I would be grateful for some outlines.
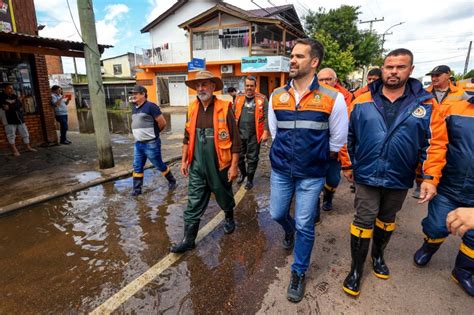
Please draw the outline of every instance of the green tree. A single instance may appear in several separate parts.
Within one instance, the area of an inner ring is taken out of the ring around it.
[[[468,71],[464,77],[465,78],[470,78],[474,77],[474,69],[471,69],[469,72]]]
[[[328,67],[332,68],[337,74],[339,78],[344,79],[348,74],[354,70],[354,66],[355,62],[354,58],[352,54],[352,46],[347,47],[345,50],[341,49],[337,41],[333,39],[330,35],[323,31],[316,33],[315,39],[321,42],[325,48],[325,55],[322,63],[319,68],[321,69]]]
[[[337,42],[341,51],[350,52],[354,59],[354,67],[358,67],[372,65],[379,65],[381,61],[381,40],[379,36],[372,32],[359,30],[357,26],[360,7],[356,6],[342,5],[341,7],[327,11],[320,7],[317,12],[311,11],[304,17],[306,30],[311,38],[318,38],[319,34],[324,32]]]

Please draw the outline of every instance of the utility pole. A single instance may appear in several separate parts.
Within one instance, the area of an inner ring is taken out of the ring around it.
[[[372,34],[373,27],[373,23],[378,22],[384,21],[384,17],[380,18],[382,19],[378,19],[376,18],[372,20],[363,21],[359,21],[360,24],[370,23],[370,31]],[[366,80],[368,69],[368,67],[366,66],[364,66],[363,69],[362,86],[366,85],[367,81]]]
[[[106,109],[104,89],[100,69],[100,53],[98,48],[94,13],[92,5],[92,0],[77,0],[78,9],[82,35],[82,39],[84,43],[84,51],[89,92],[90,93],[91,107],[96,138],[99,161],[99,167],[102,169],[114,167],[114,162],[108,125],[107,113]]]
[[[358,22],[361,24],[368,23],[370,23],[370,32],[372,32],[373,28],[373,23],[378,22],[384,21],[384,17],[381,18],[383,19],[378,19],[376,18],[372,20],[362,21]]]
[[[470,56],[470,52],[472,47],[472,42],[471,40],[469,46],[466,59],[463,73],[463,78],[464,78],[467,72],[469,63]]]

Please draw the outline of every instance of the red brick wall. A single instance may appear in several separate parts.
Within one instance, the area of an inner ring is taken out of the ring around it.
[[[49,74],[63,74],[63,68],[61,58],[60,56],[54,56],[46,55],[46,62],[48,73]]]
[[[13,0],[12,2],[16,25],[16,29],[18,33],[23,33],[27,34],[36,35],[37,33],[37,22],[34,4],[34,0]]]
[[[25,122],[28,128],[30,135],[30,141],[33,147],[47,142],[57,142],[57,135],[55,129],[55,123],[54,112],[51,106],[49,106],[50,95],[50,91],[47,66],[46,65],[45,56],[36,55],[32,56],[30,64],[33,74],[36,73],[36,78],[33,76],[33,83],[35,87],[35,96],[39,111],[37,114],[25,116]],[[35,12],[34,4],[33,0],[12,0],[17,33],[21,33],[37,35],[37,22]],[[3,125],[0,122],[0,154],[5,152],[9,147]],[[19,145],[19,149],[23,149],[21,137],[17,133],[16,144]],[[42,111],[43,115],[40,114]]]

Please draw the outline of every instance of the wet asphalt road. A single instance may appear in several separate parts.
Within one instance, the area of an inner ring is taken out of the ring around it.
[[[453,237],[449,238],[427,267],[422,269],[415,267],[412,262],[412,255],[422,242],[420,222],[426,212],[426,206],[417,205],[410,192],[397,221],[397,228],[385,256],[391,270],[391,279],[385,281],[375,278],[371,273],[368,259],[363,279],[361,296],[357,299],[349,298],[342,292],[341,285],[350,267],[349,226],[353,216],[353,196],[346,181],[342,182],[334,201],[335,211],[322,214],[323,222],[316,230],[316,241],[306,281],[306,295],[300,304],[286,302],[285,294],[292,257],[281,248],[282,229],[271,219],[269,212],[269,165],[267,148],[263,148],[255,188],[246,193],[236,210],[237,230],[231,235],[224,235],[221,224],[201,241],[194,251],[189,252],[117,308],[115,314],[351,314],[357,313],[370,314],[381,312],[392,314],[472,314],[473,302],[449,277],[461,239]],[[0,218],[0,314],[67,314],[86,313],[92,311],[167,255],[169,244],[180,241],[183,231],[182,213],[187,202],[187,180],[178,175],[179,188],[168,194],[165,180],[154,169],[145,172],[145,194],[136,199],[129,196],[131,185],[130,178],[107,183],[36,206],[25,209]],[[212,199],[203,219],[201,227],[211,220],[220,210]],[[178,164],[171,167],[176,175],[179,171]]]
[[[124,179],[98,186],[0,218],[0,269],[2,273],[0,280],[0,314],[27,313],[81,313],[91,311],[168,254],[169,244],[181,240],[183,227],[182,214],[187,198],[187,184],[183,176],[178,176],[179,186],[175,192],[167,193],[165,180],[154,170],[148,170],[145,175],[144,195],[136,199],[130,197],[131,179]],[[270,282],[275,279],[276,269],[268,266],[284,267],[287,254],[279,248],[281,233],[268,214],[269,198],[268,184],[269,179],[268,158],[263,157],[264,161],[256,180],[256,187],[246,194],[236,210],[237,229],[233,235],[223,235],[222,224],[197,245],[197,249],[184,256],[180,261],[164,272],[116,310],[121,313],[252,313],[256,312]],[[202,222],[201,227],[219,211],[216,203],[212,200]],[[178,165],[173,165],[175,175],[179,172]]]

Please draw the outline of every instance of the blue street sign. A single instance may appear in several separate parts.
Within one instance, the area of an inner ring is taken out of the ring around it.
[[[188,71],[197,71],[204,70],[205,68],[205,59],[193,58],[192,61],[188,62]]]

